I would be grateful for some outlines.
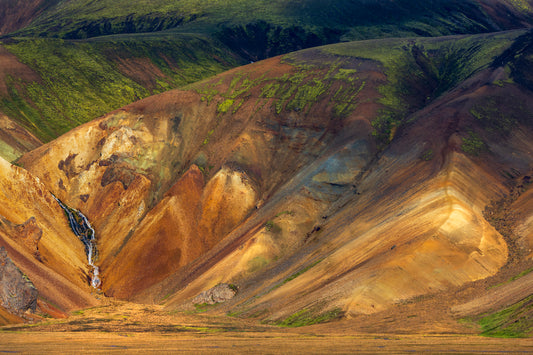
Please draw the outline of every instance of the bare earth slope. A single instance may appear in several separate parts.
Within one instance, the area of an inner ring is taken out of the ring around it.
[[[39,312],[52,314],[57,316],[73,309],[81,308],[96,304],[96,299],[90,294],[91,290],[87,284],[88,271],[82,244],[70,229],[63,212],[53,197],[39,180],[21,168],[11,165],[3,159],[0,162],[0,184],[1,188],[0,199],[0,245],[6,249],[8,256],[15,264],[33,283],[39,293],[38,303]]]
[[[50,6],[58,2],[57,0],[39,0],[25,1],[23,5],[19,2],[15,0],[2,0],[0,3],[0,36],[23,28],[29,24],[39,15]]]

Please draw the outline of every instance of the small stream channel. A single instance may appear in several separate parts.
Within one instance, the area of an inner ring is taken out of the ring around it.
[[[62,203],[55,195],[54,197],[60,206],[65,212],[68,218],[69,224],[72,230],[84,244],[89,266],[92,268],[91,285],[94,289],[99,289],[101,285],[101,280],[99,276],[99,267],[94,264],[96,260],[97,256],[96,240],[95,231],[92,227],[87,218],[79,211],[71,208]]]

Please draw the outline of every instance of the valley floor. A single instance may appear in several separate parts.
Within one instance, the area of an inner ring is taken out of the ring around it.
[[[76,312],[67,319],[44,320],[39,323],[7,326],[0,328],[0,353],[114,353],[129,352],[186,353],[258,353],[265,354],[288,353],[307,353],[312,354],[335,353],[403,353],[411,352],[460,353],[480,353],[533,352],[533,339],[502,339],[460,334],[396,334],[362,333],[357,330],[361,326],[356,319],[298,328],[284,328],[226,316],[187,312],[169,312],[160,307],[121,302],[105,299],[104,305]]]
[[[42,332],[35,331],[25,332],[0,332],[0,353],[78,353],[82,352],[95,353],[147,352],[168,353],[252,353],[271,354],[282,353],[331,354],[354,353],[405,353],[409,352],[428,353],[533,353],[533,339],[504,339],[469,336],[443,335],[392,335],[380,334],[346,335],[315,334],[312,329],[300,329],[296,332],[287,332],[283,329],[254,332],[231,331],[220,333],[211,333],[207,331],[177,332]]]

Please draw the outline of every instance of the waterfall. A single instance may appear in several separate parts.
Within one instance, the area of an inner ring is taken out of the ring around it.
[[[68,207],[61,202],[58,198],[53,195],[54,198],[67,215],[70,227],[83,243],[85,248],[85,252],[87,256],[89,266],[91,266],[92,270],[91,284],[93,288],[98,289],[101,285],[101,280],[99,276],[99,267],[94,264],[97,254],[95,232],[85,215],[84,215],[79,211]]]

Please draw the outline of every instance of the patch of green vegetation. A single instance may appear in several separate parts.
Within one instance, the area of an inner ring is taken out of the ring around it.
[[[205,303],[201,303],[203,304],[194,304],[195,309],[196,313],[201,313],[206,312],[211,309],[217,306],[219,304],[217,303],[211,304]]]
[[[227,316],[232,317],[237,317],[241,315],[244,311],[240,310],[238,311],[228,311],[226,314]]]
[[[280,286],[287,283],[287,282],[291,281],[309,270],[321,262],[324,259],[319,259],[301,270],[293,274],[287,278],[282,282]]]
[[[168,293],[160,300],[161,303],[167,300],[172,294],[172,292]]]
[[[392,140],[397,129],[407,122],[411,114],[426,105],[470,76],[491,65],[495,57],[503,52],[520,33],[507,34],[468,36],[458,38],[434,40],[429,38],[421,39],[388,39],[372,41],[336,44],[322,49],[326,53],[341,56],[357,57],[372,60],[383,67],[388,81],[378,89],[382,97],[379,101],[383,107],[380,116],[372,122],[374,129],[373,134],[377,141],[380,148],[384,148]]]
[[[291,275],[281,282],[277,284],[267,291],[267,293],[268,293],[278,288],[301,275],[309,270],[313,267],[319,263],[324,259],[320,259],[305,267],[301,270]]]
[[[355,80],[354,79],[354,77],[357,72],[357,70],[355,69],[348,69],[340,68],[336,74],[335,73],[334,78],[337,80],[342,80],[340,79],[351,81]]]
[[[482,329],[482,335],[487,336],[508,338],[529,337],[533,331],[533,295],[531,295],[521,301],[509,307],[494,313],[482,317],[479,321],[479,323]]]
[[[532,272],[533,271],[533,267],[531,267],[514,276],[510,278],[510,282],[514,281]]]
[[[252,273],[253,273],[263,268],[269,264],[269,260],[262,256],[257,256],[252,259],[248,261],[248,271]]]
[[[23,33],[34,35],[70,38],[83,38],[120,33],[134,33],[174,29],[183,31],[219,32],[221,27],[227,30],[220,33],[226,36],[228,42],[245,43],[247,52],[252,54],[266,48],[273,55],[279,54],[274,50],[279,47],[290,50],[317,45],[342,36],[343,40],[398,36],[434,36],[461,33],[500,31],[486,13],[480,10],[477,3],[471,0],[453,1],[453,11],[449,10],[450,0],[439,0],[420,3],[407,0],[391,2],[383,7],[372,1],[335,0],[331,1],[257,0],[234,0],[230,2],[222,0],[203,1],[199,0],[138,0],[134,2],[123,0],[70,0],[51,7],[34,21]],[[509,0],[516,9],[525,12],[526,0]],[[509,21],[518,23],[518,19],[510,17]]]
[[[532,272],[533,271],[533,267],[531,267],[527,269],[516,275],[515,275],[508,280],[491,286],[488,289],[495,288],[502,286],[518,279]]]
[[[378,149],[382,150],[391,142],[395,135],[397,128],[402,124],[403,120],[399,115],[389,111],[390,112],[383,113],[376,119],[372,123],[373,130],[372,135],[378,143]]]
[[[339,308],[335,308],[335,309],[321,313],[317,313],[308,309],[303,309],[295,313],[283,320],[277,322],[276,325],[283,327],[298,327],[311,325],[321,323],[329,322],[342,317],[344,312]]]
[[[427,149],[429,150],[424,151],[421,156],[421,159],[425,161],[429,161],[433,159],[434,155],[434,153],[432,149]]]
[[[214,132],[214,129],[213,129],[209,131],[208,132],[207,137],[203,140],[202,144],[205,145],[209,143],[210,138]],[[201,169],[204,168],[199,166],[200,170],[202,170],[202,172],[206,172],[205,171]]]
[[[225,113],[228,112],[233,105],[234,104],[234,100],[232,99],[227,99],[218,104],[217,111],[217,112],[221,113]]]
[[[468,137],[463,137],[462,140],[461,149],[466,153],[474,156],[478,156],[484,151],[486,151],[487,147],[481,138],[474,132],[470,130]]]
[[[282,232],[281,231],[281,227],[271,220],[270,220],[265,223],[265,230],[269,232],[276,233]]]
[[[23,63],[30,67],[41,79],[36,81],[25,81],[21,78],[7,77],[8,94],[0,97],[0,110],[10,117],[18,121],[43,141],[48,141],[85,122],[144,97],[193,82],[220,72],[238,64],[236,60],[227,52],[218,49],[202,37],[184,35],[170,37],[146,38],[142,37],[88,41],[69,41],[54,39],[11,39],[3,43],[4,47],[16,56]],[[142,76],[122,64],[128,62],[139,71],[148,70],[141,63],[155,72],[153,80],[143,81]]]
[[[211,86],[209,85],[205,85],[207,86],[200,86],[196,88],[196,92],[201,95],[201,101],[205,101],[208,106],[212,100],[215,96],[215,95],[219,94],[218,91]]]
[[[470,109],[470,113],[476,120],[487,132],[492,133],[498,136],[507,135],[517,126],[519,122],[526,124],[530,123],[533,118],[533,113],[526,106],[523,101],[513,96],[490,96],[477,103]]]
[[[303,85],[298,86],[293,100],[287,104],[286,109],[290,110],[291,109],[298,111],[303,111],[307,105],[308,109],[308,113],[314,103],[317,102],[319,96],[323,94],[326,90],[326,85],[321,81],[317,78],[314,78]]]
[[[274,222],[272,221],[267,221],[265,224],[265,228],[267,231],[271,231],[274,226]]]
[[[497,132],[501,134],[508,134],[517,123],[515,119],[503,112],[492,102],[491,104],[482,106],[480,105],[471,109],[470,111],[471,115],[481,122],[489,131]]]
[[[359,103],[358,96],[366,86],[366,81],[357,76],[357,69],[353,69],[353,58],[344,58],[340,59],[336,56],[332,56],[321,62],[310,62],[302,58],[297,53],[287,55],[281,59],[283,63],[291,65],[294,69],[287,73],[277,76],[270,76],[267,71],[258,77],[248,73],[240,72],[235,73],[230,82],[225,84],[221,78],[218,82],[208,81],[192,85],[188,88],[198,91],[208,103],[216,96],[224,98],[218,111],[230,112],[232,106],[234,113],[247,100],[258,95],[260,99],[255,99],[255,113],[269,103],[278,115],[285,111],[300,111],[307,115],[316,104],[327,98],[329,107],[335,117],[343,117],[353,111]]]
[[[530,13],[532,12],[532,8],[530,4],[525,0],[507,0],[515,9],[521,12],[526,13]]]
[[[308,65],[300,63],[298,59],[290,55],[285,57],[284,61],[296,67],[296,71],[273,79],[263,86],[261,96],[267,98],[273,99],[273,103],[276,113],[280,114],[284,110],[304,111],[304,113],[309,113],[313,106],[324,98],[329,93],[335,90],[331,103],[335,116],[340,117],[353,111],[357,105],[357,96],[363,89],[366,83],[358,78],[349,75],[348,73],[354,73],[354,69],[345,69],[339,64],[332,67]]]
[[[207,177],[210,174],[211,170],[215,167],[212,165],[202,166],[198,165],[199,170],[203,173],[203,175]]]

